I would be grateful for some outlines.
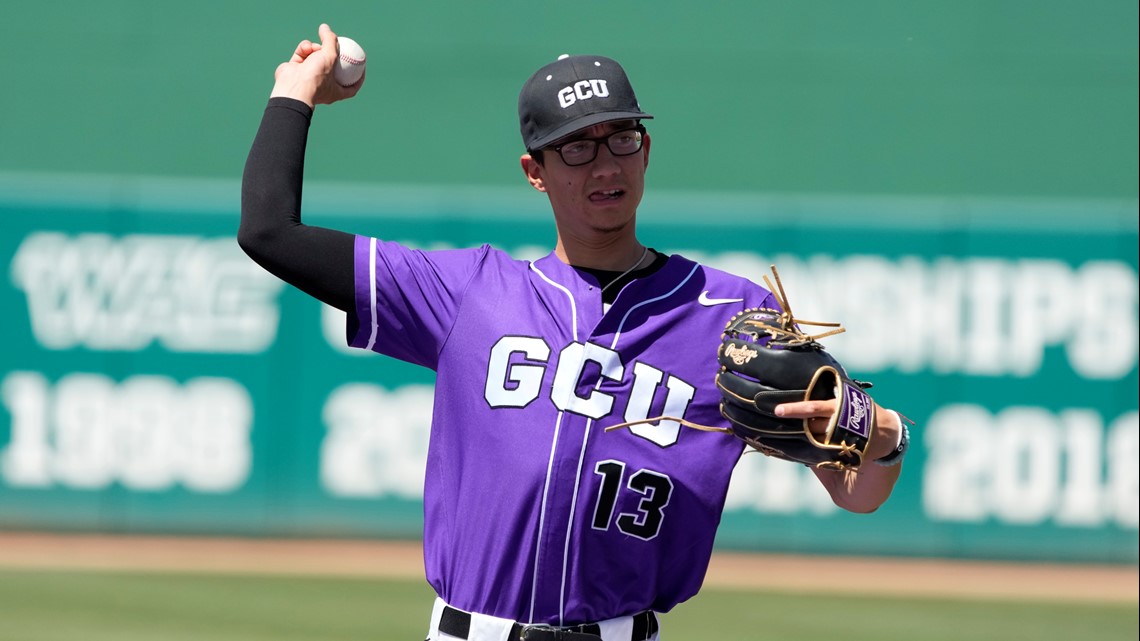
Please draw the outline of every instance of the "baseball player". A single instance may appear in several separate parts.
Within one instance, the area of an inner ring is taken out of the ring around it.
[[[662,420],[605,433],[606,426],[665,415],[707,425],[724,423],[715,386],[716,351],[727,318],[747,307],[779,307],[769,290],[751,281],[643,246],[636,235],[636,216],[652,146],[644,112],[621,65],[603,56],[568,56],[541,67],[522,87],[518,107],[524,147],[520,166],[531,187],[548,195],[557,229],[554,251],[535,262],[519,261],[492,247],[422,252],[374,237],[303,225],[300,212],[304,153],[314,106],[351,98],[361,86],[341,87],[331,79],[337,38],[327,25],[319,26],[320,43],[301,41],[290,60],[277,67],[274,87],[245,167],[239,242],[246,252],[270,272],[324,302],[347,312],[350,345],[430,368],[437,376],[424,495],[425,576],[438,595],[430,616],[428,639],[612,641],[657,640],[658,616],[697,593],[707,568],[732,469],[744,450],[740,440]],[[821,470],[816,474],[840,507],[859,512],[872,511],[887,499],[898,476],[904,433],[896,415],[879,411],[868,457],[887,460],[857,472]],[[780,406],[784,417],[828,420],[835,401],[804,401]]]

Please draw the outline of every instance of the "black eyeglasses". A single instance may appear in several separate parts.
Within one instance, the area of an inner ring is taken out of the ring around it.
[[[634,127],[613,132],[603,137],[591,138],[580,138],[549,148],[558,152],[563,162],[569,166],[579,166],[592,162],[597,156],[599,143],[604,143],[613,156],[626,156],[631,155],[641,150],[645,133],[644,127],[640,124]]]

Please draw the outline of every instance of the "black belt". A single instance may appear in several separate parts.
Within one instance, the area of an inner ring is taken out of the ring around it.
[[[598,641],[601,637],[601,629],[597,623],[563,627],[555,627],[546,625],[513,623],[508,641]],[[445,605],[438,627],[440,632],[462,639],[467,639],[470,632],[471,614]],[[659,629],[657,618],[651,610],[633,615],[633,630],[630,641],[648,641]]]

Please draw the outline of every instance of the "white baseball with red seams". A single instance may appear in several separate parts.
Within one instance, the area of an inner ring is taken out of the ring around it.
[[[359,82],[364,73],[366,60],[366,55],[362,47],[354,40],[348,37],[338,36],[338,43],[339,53],[337,63],[334,69],[334,78],[341,86],[350,86]]]

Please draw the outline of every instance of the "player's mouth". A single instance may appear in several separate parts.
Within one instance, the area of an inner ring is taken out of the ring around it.
[[[618,201],[626,194],[625,190],[618,188],[614,188],[610,189],[600,190],[591,193],[588,198],[595,203],[602,203]]]

